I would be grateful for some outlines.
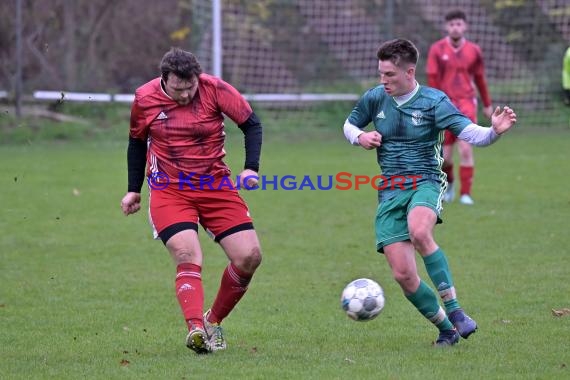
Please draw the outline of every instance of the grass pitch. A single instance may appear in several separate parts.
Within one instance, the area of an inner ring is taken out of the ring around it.
[[[126,143],[100,140],[0,146],[0,179],[2,207],[0,224],[0,379],[344,379],[561,378],[570,376],[569,334],[570,316],[554,317],[551,310],[570,307],[568,217],[570,213],[568,132],[546,132],[514,131],[490,148],[476,149],[475,207],[468,207],[453,203],[444,208],[444,224],[436,228],[437,241],[448,255],[461,304],[479,322],[479,332],[450,350],[431,347],[438,332],[413,309],[394,282],[384,258],[374,251],[373,218],[376,206],[376,192],[369,186],[357,191],[270,190],[245,192],[262,245],[264,260],[245,297],[224,323],[229,350],[197,357],[184,346],[186,331],[174,294],[174,266],[161,242],[152,241],[145,211],[126,218],[120,213],[119,202],[126,189]],[[261,168],[265,175],[333,175],[342,171],[366,175],[376,175],[375,153],[349,146],[339,132],[313,131],[278,133],[267,127]],[[372,277],[384,287],[387,303],[380,317],[362,324],[348,319],[339,308],[340,293],[347,282],[358,277]],[[207,307],[213,298],[226,260],[221,250],[200,231],[206,261],[203,270]],[[229,163],[237,174],[244,158],[240,133],[231,133],[228,140]]]

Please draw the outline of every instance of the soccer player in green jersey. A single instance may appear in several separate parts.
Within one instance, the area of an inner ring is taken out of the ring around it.
[[[516,113],[509,107],[495,109],[491,119],[491,127],[487,128],[474,124],[455,107],[444,93],[436,89],[419,85],[415,77],[419,52],[413,43],[404,39],[395,39],[382,44],[377,53],[380,85],[367,91],[359,100],[345,122],[344,133],[349,142],[368,150],[376,149],[378,162],[384,178],[390,179],[392,186],[379,186],[379,202],[375,223],[377,251],[384,254],[391,268],[393,275],[407,298],[419,312],[439,329],[436,346],[456,345],[460,337],[466,338],[476,331],[478,325],[462,309],[458,301],[451,272],[445,254],[433,239],[433,227],[441,221],[442,199],[446,189],[446,177],[442,170],[442,146],[444,131],[449,130],[460,139],[477,146],[485,146],[493,143],[516,123]],[[415,258],[415,250],[422,256],[427,272],[441,297],[445,310],[440,306],[436,294],[418,275]],[[369,132],[363,131],[369,123],[373,123],[373,130]]]

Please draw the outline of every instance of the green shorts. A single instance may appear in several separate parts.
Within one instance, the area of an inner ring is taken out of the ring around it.
[[[434,182],[428,182],[418,185],[417,190],[410,189],[398,191],[395,196],[380,203],[377,210],[375,222],[376,240],[377,251],[383,254],[383,247],[396,242],[410,240],[407,220],[407,216],[411,209],[417,206],[423,206],[431,208],[437,215],[437,223],[442,223],[440,216],[442,205],[443,194],[445,188]]]

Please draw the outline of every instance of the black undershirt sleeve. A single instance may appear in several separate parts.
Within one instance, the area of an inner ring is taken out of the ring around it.
[[[259,119],[253,111],[248,119],[243,123],[237,126],[244,132],[245,155],[245,160],[244,169],[249,169],[258,172],[259,170],[259,164],[262,142],[262,127]]]
[[[128,192],[133,192],[140,193],[144,181],[146,165],[147,145],[146,141],[130,137],[127,152],[128,180]]]

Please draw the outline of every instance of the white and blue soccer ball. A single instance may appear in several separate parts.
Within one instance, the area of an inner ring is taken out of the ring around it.
[[[358,321],[368,321],[377,317],[384,307],[385,303],[384,293],[382,288],[378,283],[373,280],[365,278],[360,278],[349,283],[343,290],[341,298],[341,307],[351,319]]]

